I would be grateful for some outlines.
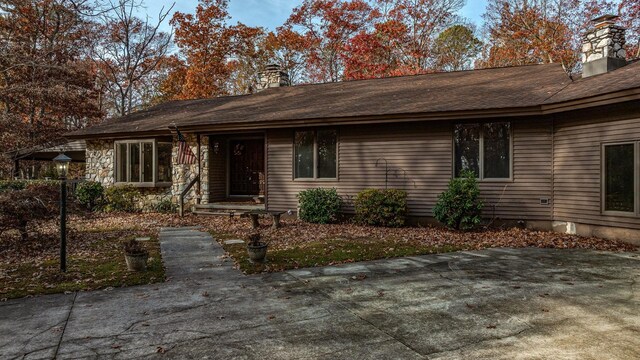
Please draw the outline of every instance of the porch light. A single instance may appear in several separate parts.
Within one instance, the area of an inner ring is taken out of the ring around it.
[[[52,160],[55,162],[58,173],[59,176],[61,180],[66,179],[66,178],[68,171],[68,166],[72,159],[67,156],[63,153],[60,153],[60,154]]]
[[[215,143],[214,141],[213,148],[214,154],[216,154],[216,156],[219,152],[220,143],[217,140]]]

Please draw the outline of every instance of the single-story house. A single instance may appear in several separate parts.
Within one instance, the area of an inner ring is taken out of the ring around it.
[[[467,167],[477,173],[488,216],[510,221],[523,221],[531,227],[613,238],[640,239],[640,61],[626,60],[624,29],[616,25],[613,17],[598,18],[593,29],[584,36],[583,75],[572,79],[560,64],[534,65],[309,85],[288,86],[288,76],[274,65],[262,73],[261,91],[251,95],[170,102],[73,133],[68,138],[86,140],[87,178],[107,185],[130,184],[141,187],[149,203],[169,198],[176,202],[186,188],[188,201],[202,209],[224,200],[263,196],[266,210],[296,212],[298,192],[311,187],[332,187],[347,198],[366,188],[387,186],[407,190],[411,217],[431,219],[433,206],[451,178]],[[198,158],[194,165],[177,164],[178,142],[176,126]]]

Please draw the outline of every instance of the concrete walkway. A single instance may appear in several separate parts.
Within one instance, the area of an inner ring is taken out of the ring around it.
[[[0,304],[0,359],[141,358],[276,359],[456,359],[471,358],[504,359],[550,358],[561,359],[621,359],[640,358],[640,295],[636,289],[640,275],[640,257],[636,254],[528,249],[499,249],[376,261],[247,277],[234,270],[221,248],[209,235],[192,228],[162,230],[160,240],[169,280],[162,284],[14,300]]]

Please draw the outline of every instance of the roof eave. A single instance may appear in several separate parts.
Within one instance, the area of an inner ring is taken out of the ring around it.
[[[68,139],[81,140],[88,140],[111,139],[123,139],[130,138],[134,133],[136,137],[146,137],[167,136],[171,136],[171,132],[168,128],[167,130],[159,130],[137,131],[122,132],[104,133],[94,133],[74,132],[65,134],[64,137]]]
[[[544,104],[541,106],[542,114],[552,114],[601,106],[610,105],[636,100],[640,100],[640,88],[635,88],[616,92],[608,93],[590,97],[554,103]]]
[[[640,99],[640,87],[586,98],[526,107],[456,111],[414,113],[408,114],[404,113],[369,116],[361,116],[322,118],[313,118],[297,120],[280,120],[216,123],[189,125],[181,125],[180,130],[184,132],[218,132],[243,131],[261,129],[272,129],[294,127],[319,126],[353,125],[391,123],[398,122],[463,120],[550,115],[563,112],[619,103]],[[167,136],[171,134],[169,128],[165,130],[156,130],[103,133],[70,133],[64,136],[69,139],[121,139],[135,137]]]

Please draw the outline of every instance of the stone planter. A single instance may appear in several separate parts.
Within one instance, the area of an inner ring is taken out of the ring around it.
[[[247,251],[251,262],[256,262],[260,263],[265,261],[267,250],[268,245],[263,243],[259,244],[261,245],[252,245],[248,244],[247,247]]]
[[[142,272],[146,271],[147,267],[148,253],[132,254],[125,253],[125,258],[127,265],[129,271]]]

